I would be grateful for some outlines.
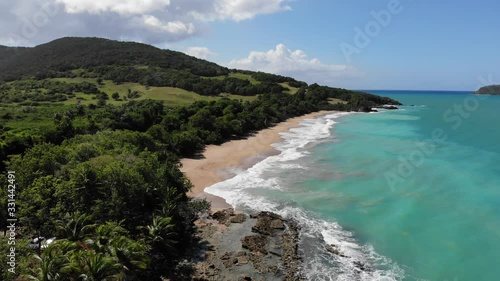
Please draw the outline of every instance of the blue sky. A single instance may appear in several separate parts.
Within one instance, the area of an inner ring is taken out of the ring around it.
[[[499,32],[500,22],[500,3],[492,0],[475,1],[387,0],[294,0],[153,0],[149,1],[127,0],[20,0],[14,3],[0,3],[1,12],[0,44],[13,45],[34,45],[64,36],[94,36],[145,42],[164,48],[180,50],[230,67],[260,70],[293,76],[298,79],[352,89],[406,89],[475,90],[480,84],[479,77],[490,77],[492,83],[500,80]],[[27,22],[37,23],[35,35],[25,36]],[[45,12],[49,20],[45,23],[40,20],[40,11]],[[44,5],[55,4],[53,15]],[[363,44],[357,44],[356,37],[366,39]],[[377,20],[373,13],[384,15]],[[355,51],[348,56],[346,50]]]

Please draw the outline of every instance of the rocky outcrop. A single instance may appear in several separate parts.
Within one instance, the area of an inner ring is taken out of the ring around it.
[[[234,215],[234,209],[230,208],[229,209],[225,209],[220,211],[218,211],[212,214],[212,217],[213,219],[218,221],[219,223],[224,225],[227,224],[232,215],[233,217]]]
[[[255,232],[265,235],[271,236],[274,235],[276,229],[281,230],[285,229],[284,228],[284,219],[280,216],[276,214],[268,212],[262,212],[257,215],[257,221],[256,226],[252,227],[252,231]]]
[[[300,273],[300,265],[302,261],[298,251],[299,233],[299,228],[294,222],[289,222],[289,226],[288,230],[282,234],[283,248],[283,253],[282,260],[284,268],[286,273],[283,280],[288,281],[295,281],[304,280]]]
[[[300,271],[301,258],[298,251],[299,235],[299,228],[294,222],[288,221],[276,214],[268,212],[261,212],[256,216],[257,220],[256,224],[251,230],[260,234],[256,235],[247,236],[242,239],[242,246],[250,249],[248,246],[249,242],[253,242],[251,245],[258,248],[252,252],[258,252],[263,254],[268,253],[280,258],[281,264],[284,269],[282,280],[293,281],[303,280]],[[255,262],[259,262],[258,258]],[[268,268],[272,270],[275,268]]]
[[[332,244],[327,244],[325,247],[327,251],[338,256],[343,257],[347,257],[346,255],[342,254],[336,245]]]
[[[248,235],[250,236],[246,236],[241,239],[242,247],[252,252],[259,252],[263,254],[267,254],[269,252],[266,250],[268,242],[268,237],[267,237],[263,235]]]
[[[270,227],[273,229],[282,230],[284,230],[285,229],[285,225],[283,221],[284,220],[278,219],[274,219],[276,220],[271,221]]]
[[[237,214],[231,217],[230,218],[230,222],[233,223],[241,223],[245,221],[246,219],[246,215],[244,214]]]
[[[234,209],[230,208],[218,211],[212,214],[212,218],[216,220],[221,224],[225,225],[229,225],[231,223],[241,223],[245,221],[246,219],[246,215],[244,214],[236,214],[234,213]]]
[[[192,280],[213,280],[230,281],[238,280],[295,281],[304,280],[300,273],[301,258],[298,248],[300,230],[296,224],[274,213],[264,212],[248,217],[243,214],[234,214],[234,210],[229,209],[214,213],[212,217],[219,225],[223,225],[222,231],[213,231],[213,226],[200,226],[200,237],[209,244],[203,252],[203,259],[195,264],[195,273]]]

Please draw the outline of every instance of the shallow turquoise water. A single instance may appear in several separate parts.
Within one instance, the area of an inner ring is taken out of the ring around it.
[[[378,253],[390,258],[405,269],[406,280],[422,279],[433,280],[499,280],[500,268],[497,264],[500,260],[500,130],[495,129],[500,119],[500,97],[489,97],[484,100],[462,93],[377,92],[416,106],[406,107],[402,110],[366,115],[358,114],[345,117],[335,127],[333,133],[340,142],[320,144],[312,149],[312,154],[342,176],[339,180],[323,180],[311,179],[303,181],[299,186],[312,192],[333,193],[334,197],[298,199],[303,208],[314,211],[326,219],[332,219],[353,232],[360,243],[370,243]],[[449,136],[445,142],[427,142],[427,154],[415,144],[430,139],[436,129],[443,135]],[[444,115],[450,109],[468,102],[463,112]],[[403,163],[410,163],[414,170],[408,169],[398,173],[397,168]]]
[[[241,209],[270,210],[298,220],[303,228],[301,249],[305,258],[305,273],[308,280],[499,280],[500,268],[497,264],[500,259],[500,130],[495,129],[500,120],[500,97],[478,97],[462,92],[390,92],[378,91],[373,93],[392,97],[406,104],[401,110],[369,114],[353,114],[341,117],[331,116],[309,121],[284,136],[285,142],[276,145],[282,154],[268,158],[246,171],[234,171],[239,175],[229,180],[210,187],[207,191],[226,198],[228,202]],[[333,256],[325,251],[324,244],[336,244],[345,257]],[[356,266],[359,261],[369,269],[361,272]]]

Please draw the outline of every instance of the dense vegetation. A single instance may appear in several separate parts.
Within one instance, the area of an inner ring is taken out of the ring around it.
[[[4,186],[8,180],[6,171],[16,171],[16,216],[19,220],[16,245],[18,265],[15,275],[8,273],[5,259],[0,264],[1,280],[113,280],[125,277],[129,280],[160,280],[161,275],[179,281],[189,272],[181,261],[186,247],[193,239],[193,220],[209,207],[208,202],[191,200],[185,195],[191,184],[179,170],[179,158],[196,155],[208,144],[218,144],[231,139],[240,138],[288,118],[320,110],[345,110],[368,111],[374,106],[382,104],[399,104],[393,100],[359,92],[307,84],[288,77],[257,72],[231,70],[175,52],[161,50],[142,44],[117,42],[103,39],[65,38],[38,47],[15,50],[0,47],[0,78],[0,130],[1,182]],[[154,89],[184,89],[184,92],[159,92],[164,95],[197,95],[197,101],[174,106],[161,100],[143,99]],[[57,237],[56,241],[41,252],[26,246],[33,236]],[[3,207],[0,216],[0,229],[5,230],[8,214]],[[0,203],[6,207],[9,196],[6,188],[0,190]],[[2,237],[0,244],[3,260],[8,252],[7,241]],[[130,89],[139,85],[144,92]]]
[[[0,62],[0,80],[15,80],[22,76],[29,75],[33,76],[39,73],[43,73],[48,70],[52,72],[65,72],[69,70],[105,65],[122,65],[129,66],[142,65],[155,66],[168,69],[185,70],[197,75],[210,76],[223,75],[228,73],[227,69],[206,61],[194,59],[182,53],[168,50],[163,50],[147,45],[139,43],[121,42],[97,38],[62,38],[34,48],[12,49],[0,50],[0,58],[4,57]]]

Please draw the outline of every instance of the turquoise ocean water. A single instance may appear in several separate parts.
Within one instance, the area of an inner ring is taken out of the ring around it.
[[[309,280],[491,280],[500,280],[500,131],[496,127],[500,122],[500,96],[476,96],[463,92],[371,91],[376,94],[392,97],[406,104],[400,110],[366,114],[332,114],[302,123],[302,127],[293,129],[283,135],[284,141],[274,146],[282,153],[265,159],[246,171],[235,171],[235,177],[208,188],[207,192],[221,196],[238,208],[245,210],[270,210],[298,220],[303,228],[301,251],[305,258],[304,273]],[[344,256],[332,255],[325,250],[325,244],[334,244]]]

